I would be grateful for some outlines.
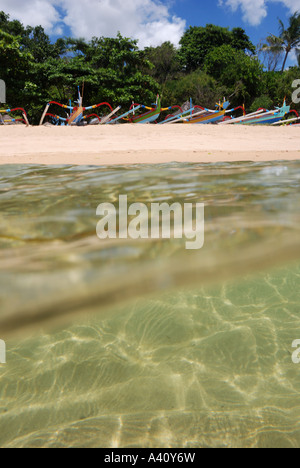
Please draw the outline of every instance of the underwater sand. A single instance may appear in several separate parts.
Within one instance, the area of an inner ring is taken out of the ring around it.
[[[0,178],[0,336],[7,344],[7,364],[0,366],[0,447],[300,447],[300,366],[292,363],[292,342],[300,337],[299,285],[300,279],[299,203],[300,162],[280,162],[275,163],[173,164],[146,166],[87,167],[69,166],[2,166]],[[100,241],[96,236],[96,208],[101,201],[117,202],[119,194],[127,194],[130,202],[205,202],[205,245],[201,251],[186,251],[183,240],[120,240]]]

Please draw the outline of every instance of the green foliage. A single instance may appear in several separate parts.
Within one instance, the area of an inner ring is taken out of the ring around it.
[[[202,71],[198,70],[187,75],[183,75],[175,80],[168,82],[165,90],[164,99],[169,101],[172,105],[185,102],[188,98],[192,98],[195,104],[200,104],[205,107],[212,107],[222,96],[226,94],[226,87],[220,86],[216,80]]]
[[[262,90],[261,80],[263,75],[263,67],[256,57],[249,56],[240,50],[236,50],[229,45],[223,45],[212,50],[207,56],[204,63],[204,68],[208,74],[212,76],[220,82],[224,86],[226,86],[231,97],[231,102],[235,105],[243,102],[248,106],[252,99],[260,95]]]
[[[19,65],[23,60],[25,64],[25,62],[31,60],[33,57],[29,53],[22,51],[20,43],[20,38],[7,33],[0,29],[0,54],[1,52],[0,59],[1,69],[2,73],[10,69],[14,64]]]
[[[232,38],[229,43],[234,49],[245,52],[248,52],[252,54],[255,54],[256,50],[256,48],[252,42],[251,42],[249,37],[246,33],[244,29],[237,27],[238,28],[233,28],[231,32]]]
[[[23,92],[25,81],[28,76],[28,71],[32,62],[33,58],[30,54],[21,50],[20,43],[20,38],[17,36],[13,36],[5,32],[0,29],[0,62],[1,78],[6,82],[7,88],[7,96],[8,102],[12,102],[13,99],[18,101],[22,106],[24,102]]]
[[[262,95],[254,100],[250,108],[250,112],[254,112],[260,108],[264,108],[268,110],[271,110],[269,109],[273,108],[273,104],[272,100],[269,96],[265,95]]]
[[[73,102],[77,95],[77,86],[84,86],[84,101],[87,106],[107,101],[114,105],[129,106],[133,100],[144,103],[153,102],[156,94],[159,90],[159,86],[155,79],[147,73],[151,68],[151,64],[146,58],[144,53],[138,49],[137,41],[122,37],[119,33],[116,38],[93,38],[89,43],[82,39],[60,39],[53,45],[41,26],[33,28],[29,26],[25,28],[19,21],[10,21],[9,16],[0,11],[0,24],[3,29],[0,33],[0,60],[1,78],[6,81],[9,101],[12,105],[16,101],[27,109],[32,122],[37,123],[44,107],[48,100],[57,100],[66,104],[70,98]]]
[[[281,48],[281,52],[285,52],[285,55],[281,71],[283,72],[285,68],[288,56],[292,50],[297,48],[300,44],[300,12],[295,12],[289,19],[289,27],[285,28],[283,21],[279,19],[279,36],[274,35],[270,35],[267,39],[268,44],[267,47],[271,54],[277,54]]]
[[[300,110],[300,104],[292,104],[292,95],[295,90],[292,86],[292,83],[296,80],[300,78],[299,67],[293,67],[283,73],[277,72],[276,74],[275,72],[265,73],[263,78],[264,94],[268,95],[275,106],[281,106],[285,98],[288,104],[291,104],[292,108]]]
[[[243,29],[239,28],[235,28],[231,31],[227,28],[225,28],[209,24],[204,27],[190,27],[184,34],[180,41],[181,47],[179,54],[180,59],[184,69],[188,72],[195,70],[202,67],[207,56],[214,49],[223,45],[230,45],[233,49],[245,52],[249,50],[250,54],[255,52],[255,48]]]
[[[255,48],[242,28],[229,29],[213,25],[202,27],[190,27],[181,38],[181,47],[177,50],[171,42],[166,42],[157,47],[150,47],[140,50],[137,41],[123,36],[119,33],[116,38],[95,37],[88,41],[82,38],[60,38],[53,44],[41,26],[25,26],[17,20],[11,21],[7,14],[0,12],[0,78],[6,80],[7,90],[8,106],[21,106],[27,109],[32,123],[38,122],[46,103],[53,100],[65,103],[77,100],[77,86],[84,87],[84,102],[87,106],[107,101],[113,106],[121,105],[126,110],[133,101],[148,104],[154,102],[156,93],[162,94],[164,106],[181,104],[191,97],[194,103],[207,107],[213,108],[216,102],[225,97],[230,100],[233,106],[245,104],[248,109],[255,110],[259,107],[271,108],[275,105],[281,106],[285,96],[290,104],[293,90],[292,81],[300,78],[298,66],[281,74],[273,71],[265,72],[263,65],[254,54]],[[299,44],[299,14],[295,14],[290,20],[289,28],[285,29],[282,22],[279,39],[272,35],[267,38],[264,51],[266,60],[270,61],[269,69],[274,71],[280,62],[280,56]]]
[[[151,68],[148,72],[163,88],[168,81],[173,79],[177,76],[181,69],[178,52],[173,44],[169,42],[164,42],[161,46],[155,47],[147,47],[144,51],[145,59],[152,64]]]
[[[125,38],[118,34],[117,38],[93,38],[82,51],[84,55],[76,59],[83,60],[83,63],[90,68],[90,76],[93,76],[93,82],[90,81],[90,91],[94,99],[108,100],[114,104],[128,105],[132,100],[139,100],[143,102],[154,99],[159,89],[158,84],[147,72],[151,69],[151,65],[144,55],[138,48],[136,40]],[[76,60],[75,56],[72,61]]]
[[[262,56],[262,61],[264,65],[268,71],[277,71],[278,67],[282,62],[284,51],[281,39],[275,36],[270,35],[259,45],[258,49],[258,53],[261,58]]]
[[[5,32],[15,37],[18,37],[20,49],[24,52],[29,53],[33,58],[35,62],[40,63],[51,57],[57,58],[65,51],[65,42],[63,39],[59,39],[55,44],[52,44],[49,37],[41,26],[32,27],[30,26],[25,27],[18,20],[10,21],[9,16],[2,12],[0,12],[0,29]]]

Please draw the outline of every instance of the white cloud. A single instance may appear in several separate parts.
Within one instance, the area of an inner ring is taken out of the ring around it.
[[[295,11],[300,11],[300,0],[272,0],[270,1],[276,2],[280,2],[284,4],[290,11],[292,13],[297,12]]]
[[[224,5],[230,7],[234,12],[241,8],[243,15],[243,20],[254,26],[261,24],[262,20],[267,16],[268,12],[268,5],[273,2],[282,3],[289,9],[290,13],[293,13],[298,10],[300,11],[300,0],[219,0],[219,5],[222,6]]]
[[[168,4],[157,0],[25,0],[0,0],[0,8],[10,14],[12,18],[18,19],[27,25],[42,25],[49,34],[61,29],[61,23],[66,24],[74,37],[84,37],[88,39],[94,36],[107,36],[114,37],[119,30],[122,35],[139,39],[139,46],[158,45],[167,40],[171,40],[174,44],[178,43],[185,29],[186,23],[182,18],[170,15]]]
[[[220,6],[225,5],[231,8],[235,13],[240,7],[243,14],[243,20],[250,23],[250,24],[255,26],[260,24],[263,19],[267,16],[267,12],[266,1],[264,0],[220,0],[219,3]]]
[[[55,1],[47,0],[0,0],[0,10],[2,10],[6,13],[10,14],[11,18],[20,20],[25,25],[35,26],[38,25],[42,25],[47,32],[51,32],[53,27],[59,20],[59,14],[55,7]]]

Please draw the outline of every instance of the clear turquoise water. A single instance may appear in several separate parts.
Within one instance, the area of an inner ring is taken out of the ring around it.
[[[7,364],[0,367],[0,447],[58,446],[137,447],[255,447],[300,446],[300,367],[292,363],[292,342],[300,337],[299,285],[300,279],[299,201],[300,163],[277,162],[270,165],[249,163],[212,165],[182,164],[137,167],[61,167],[3,166],[0,177],[0,339],[5,339],[7,346]],[[156,201],[205,202],[205,247],[197,252],[184,250],[184,241],[174,240],[139,241],[123,240],[100,241],[96,236],[96,208],[100,202],[116,202],[120,194],[127,194],[130,202],[150,203]]]

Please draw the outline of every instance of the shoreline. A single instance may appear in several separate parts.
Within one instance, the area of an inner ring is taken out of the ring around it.
[[[98,166],[132,164],[160,164],[176,162],[189,163],[211,163],[252,161],[259,162],[300,160],[300,132],[299,127],[281,127],[247,126],[187,125],[183,124],[165,125],[143,125],[124,124],[116,126],[67,127],[32,127],[14,126],[0,127],[0,165],[10,164],[57,165],[91,165]]]

